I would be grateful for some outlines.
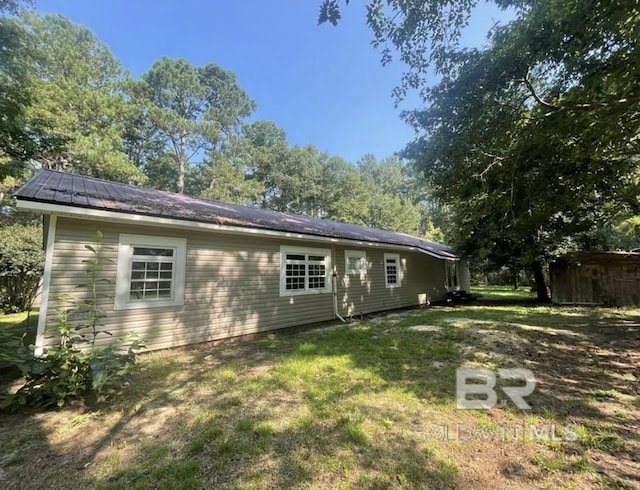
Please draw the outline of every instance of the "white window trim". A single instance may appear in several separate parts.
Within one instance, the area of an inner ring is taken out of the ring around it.
[[[368,265],[367,261],[366,252],[362,250],[345,250],[345,275],[356,275],[362,278],[366,277]],[[349,258],[353,258],[364,259],[363,264],[363,268],[359,269],[349,269]]]
[[[331,253],[330,249],[323,249],[282,245],[280,248],[280,296],[291,296],[315,294],[328,293],[332,293],[332,281],[331,275],[332,271],[331,262]],[[301,254],[320,255],[325,257],[325,287],[321,289],[320,288],[297,290],[286,290],[286,254]]]
[[[176,306],[180,306],[184,304],[186,253],[186,239],[143,235],[120,234],[119,239],[116,278],[116,291],[114,305],[114,310],[120,310]],[[173,298],[169,300],[150,301],[140,300],[133,301],[129,300],[131,281],[131,259],[134,246],[143,247],[167,247],[176,249],[175,264],[175,272],[173,280]]]
[[[400,254],[390,253],[385,253],[383,263],[383,271],[385,282],[385,288],[397,288],[401,287],[402,281],[402,271],[400,258]],[[386,269],[387,263],[387,259],[396,259],[397,275],[397,283],[389,283]]]

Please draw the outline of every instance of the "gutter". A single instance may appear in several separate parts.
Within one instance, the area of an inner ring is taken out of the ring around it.
[[[338,296],[337,287],[337,274],[334,272],[332,276],[333,284],[333,290],[334,310],[334,314],[336,318],[340,320],[344,323],[348,323],[347,322],[338,312],[338,305],[337,294]]]

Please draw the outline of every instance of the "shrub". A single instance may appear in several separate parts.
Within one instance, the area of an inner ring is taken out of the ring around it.
[[[40,226],[33,225],[11,224],[0,227],[0,308],[6,313],[26,311],[30,309],[36,294],[42,274],[44,261],[44,254],[42,248],[42,232]]]
[[[21,335],[16,329],[8,328],[0,328],[0,369],[11,367],[15,367],[23,372],[32,361],[32,351],[25,345],[24,340],[25,334]]]
[[[42,357],[34,357],[31,352],[25,359],[23,346],[17,349],[11,364],[20,369],[26,381],[16,393],[9,396],[0,404],[0,408],[14,410],[24,405],[42,406],[63,405],[70,399],[79,398],[93,393],[100,401],[120,391],[134,367],[136,352],[143,347],[142,342],[133,336],[120,337],[108,347],[95,347],[95,341],[99,334],[112,335],[103,328],[102,322],[107,313],[99,308],[98,301],[105,296],[99,293],[98,283],[106,281],[100,275],[102,265],[109,260],[102,257],[102,234],[97,232],[94,244],[84,246],[93,253],[91,258],[83,261],[87,266],[86,270],[88,283],[79,285],[74,289],[86,289],[86,294],[80,299],[72,293],[65,293],[66,305],[58,310],[59,318],[57,329],[60,342],[56,347],[47,349]]]
[[[42,358],[31,357],[28,362],[23,362],[20,366],[26,383],[15,393],[9,396],[0,404],[0,408],[14,411],[24,405],[45,407],[53,405],[62,406],[69,400],[85,397],[90,394],[95,395],[98,401],[102,401],[119,392],[134,368],[136,351],[141,347],[140,342],[133,340],[124,351],[119,347],[94,348],[84,351],[69,345],[61,345],[47,350]]]

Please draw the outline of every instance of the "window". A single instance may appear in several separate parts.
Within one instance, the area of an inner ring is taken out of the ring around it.
[[[180,305],[184,303],[184,277],[186,246],[186,239],[121,234],[119,243],[116,286],[115,309],[122,309]]]
[[[459,286],[458,281],[457,267],[458,263],[457,261],[450,260],[445,262],[445,268],[446,284],[447,288],[454,289]]]
[[[400,287],[401,285],[401,278],[400,259],[398,254],[384,254],[385,280],[385,284],[387,288]]]
[[[367,272],[367,262],[366,255],[365,251],[347,250],[345,252],[345,274],[350,275],[358,275],[363,278]]]
[[[281,277],[280,294],[286,296],[300,294],[306,294],[331,292],[330,269],[330,251],[327,249],[318,249],[290,247],[281,246]]]

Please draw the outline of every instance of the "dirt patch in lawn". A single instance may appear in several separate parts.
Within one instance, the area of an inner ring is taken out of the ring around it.
[[[140,370],[120,398],[103,405],[77,403],[57,411],[3,415],[0,421],[0,488],[347,488],[637,488],[640,484],[639,443],[640,314],[639,310],[577,309],[513,306],[488,307],[466,306],[404,312],[350,326],[265,334],[243,342],[228,342],[142,355]],[[456,368],[463,366],[490,369],[518,367],[530,369],[536,376],[537,388],[527,399],[533,410],[520,411],[500,389],[513,383],[497,379],[498,404],[489,411],[459,410],[456,405]]]

